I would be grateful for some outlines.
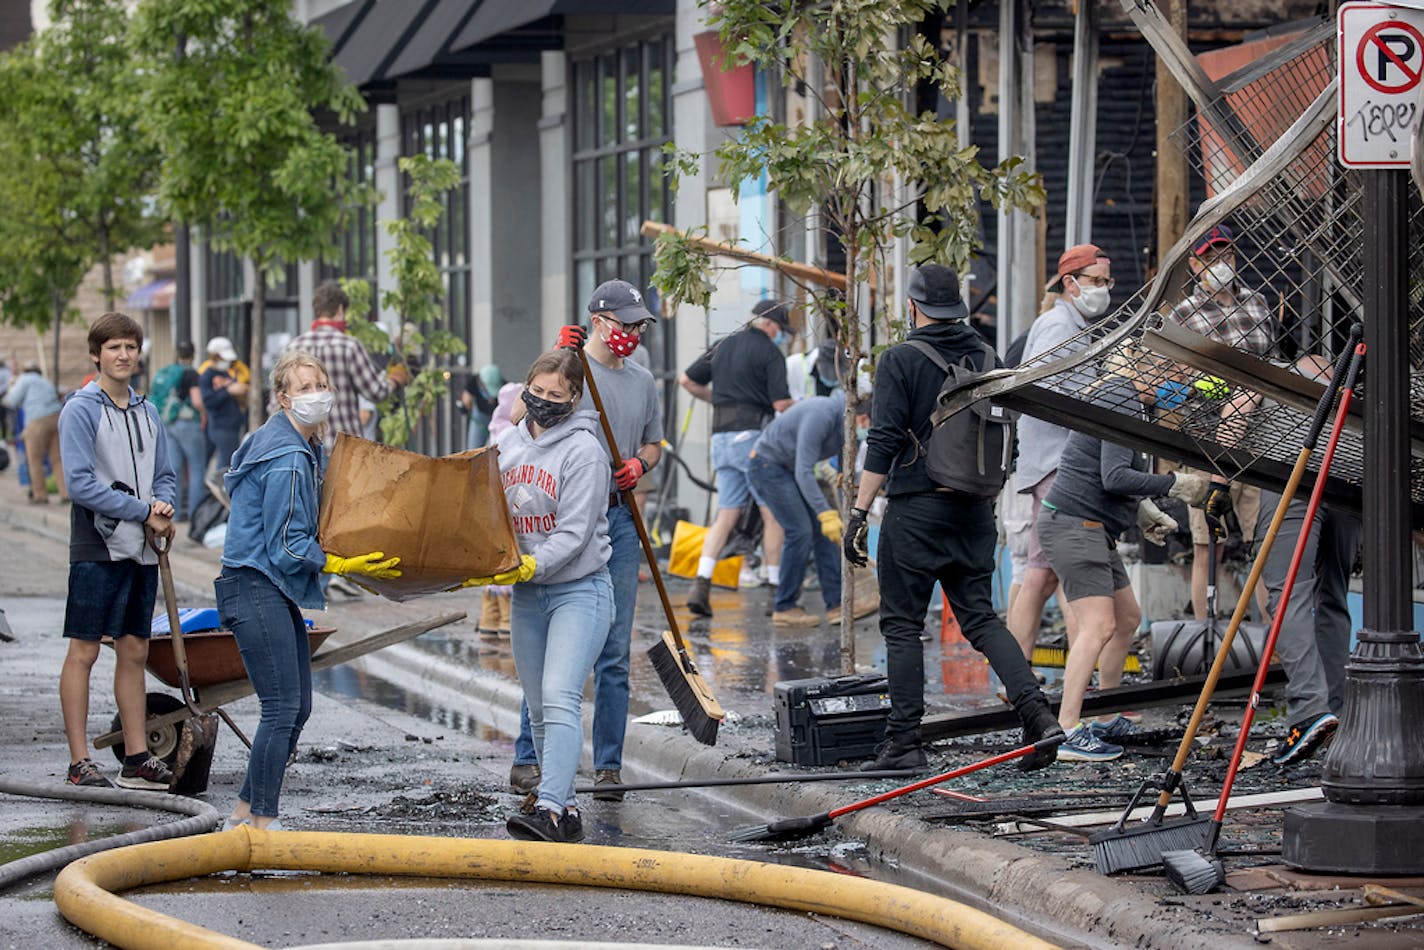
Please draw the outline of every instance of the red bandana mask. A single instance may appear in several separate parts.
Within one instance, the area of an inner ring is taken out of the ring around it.
[[[627,333],[614,321],[604,321],[614,324],[604,342],[611,352],[619,358],[628,358],[637,348],[641,339],[640,335]]]

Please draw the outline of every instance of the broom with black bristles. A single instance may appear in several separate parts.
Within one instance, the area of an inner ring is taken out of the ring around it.
[[[623,502],[628,506],[664,609],[669,628],[647,652],[653,666],[691,735],[700,743],[714,746],[720,724],[726,714],[701,675],[683,639],[665,587],[652,545],[632,491],[622,490]],[[586,355],[580,347],[577,352],[584,369],[586,384],[597,410],[614,469],[621,468],[623,462]]]
[[[1264,647],[1250,698],[1246,706],[1238,735],[1214,814],[1207,826],[1205,840],[1200,848],[1166,851],[1161,855],[1165,876],[1181,893],[1197,895],[1209,893],[1225,882],[1225,871],[1216,851],[1226,808],[1244,753],[1274,648],[1287,611],[1297,574],[1311,540],[1310,528],[1318,511],[1337,444],[1347,416],[1360,363],[1365,353],[1365,345],[1360,343],[1354,347],[1331,433],[1313,488]]]
[[[1234,638],[1244,618],[1272,547],[1319,439],[1362,331],[1358,322],[1351,328],[1348,343],[1337,359],[1332,375],[1316,406],[1307,435],[1290,474],[1237,603],[1172,764],[1160,778],[1144,780],[1115,824],[1090,836],[1096,868],[1102,874],[1144,870],[1161,865],[1164,852],[1189,850],[1202,845],[1208,832],[1208,819],[1197,814],[1184,779],[1184,768],[1199,727],[1233,645]],[[1159,792],[1151,814],[1141,822],[1128,826],[1129,817],[1149,792]],[[1164,820],[1166,809],[1180,790],[1187,816],[1173,821]],[[1269,665],[1270,648],[1263,653],[1263,663]]]

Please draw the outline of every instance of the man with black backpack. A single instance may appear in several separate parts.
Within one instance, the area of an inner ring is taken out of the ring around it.
[[[866,769],[917,768],[927,764],[919,729],[924,712],[924,659],[921,638],[933,585],[939,580],[967,640],[990,661],[1023,723],[1025,744],[1062,732],[1026,659],[992,606],[992,579],[997,539],[993,500],[1004,483],[1005,449],[1012,440],[1007,417],[988,404],[977,405],[934,426],[938,395],[948,379],[963,382],[970,374],[995,368],[998,360],[970,324],[955,271],[928,263],[910,272],[907,294],[912,329],[906,342],[887,349],[877,365],[865,468],[844,534],[844,553],[853,564],[865,565],[868,509],[883,485],[890,499],[880,529],[877,566],[881,592],[880,628],[887,645],[887,672],[891,705],[886,739]],[[1042,768],[1056,760],[1052,750],[1020,760],[1024,769]]]
[[[177,451],[172,454],[179,487],[175,521],[190,520],[194,510],[205,496],[204,477],[207,455],[207,445],[205,436],[206,414],[201,394],[200,378],[193,365],[195,350],[191,342],[184,341],[177,344],[176,361],[155,373],[149,395],[150,401],[155,405]]]

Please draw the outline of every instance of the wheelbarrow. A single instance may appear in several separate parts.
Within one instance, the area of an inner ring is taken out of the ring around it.
[[[217,714],[249,749],[252,744],[222,707],[253,694],[255,690],[247,677],[233,633],[222,629],[183,634],[179,625],[180,649],[186,648],[189,686],[193,708],[183,699],[167,693],[149,692],[146,696],[146,735],[149,752],[163,760],[177,774],[184,773],[183,723],[197,711]],[[466,618],[466,612],[451,612],[383,631],[320,654],[317,649],[336,631],[333,627],[307,627],[314,671],[331,668]],[[182,683],[172,632],[150,636],[147,670],[170,688],[181,689]],[[115,756],[123,760],[122,733],[117,715],[111,723],[111,731],[94,739],[95,749],[113,748]],[[180,792],[194,795],[206,790],[206,768],[200,788],[190,782]]]

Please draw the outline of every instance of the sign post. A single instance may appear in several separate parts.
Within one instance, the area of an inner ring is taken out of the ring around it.
[[[1411,133],[1418,119],[1417,90],[1424,75],[1424,11],[1402,8],[1380,3],[1348,3],[1338,8],[1337,25],[1339,83],[1338,158],[1343,166],[1359,169],[1407,168],[1411,159]]]

